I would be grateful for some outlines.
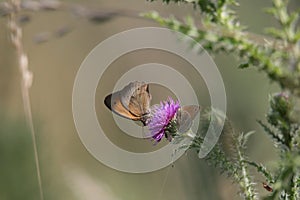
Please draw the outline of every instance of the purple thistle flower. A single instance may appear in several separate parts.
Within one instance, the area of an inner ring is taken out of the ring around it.
[[[161,102],[160,104],[154,105],[151,109],[151,115],[150,122],[146,125],[149,127],[150,133],[153,139],[157,142],[161,140],[164,135],[169,139],[169,142],[171,140],[170,133],[175,133],[174,126],[172,126],[172,122],[175,115],[180,106],[178,101],[175,102],[172,98],[169,97],[167,101]]]

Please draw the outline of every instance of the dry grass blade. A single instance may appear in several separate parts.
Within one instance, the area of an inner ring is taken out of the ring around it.
[[[21,75],[21,86],[22,96],[24,107],[25,116],[30,129],[33,145],[34,151],[34,155],[37,173],[38,182],[40,194],[40,199],[42,200],[44,199],[43,195],[43,191],[41,178],[39,162],[38,153],[33,122],[31,110],[31,106],[30,102],[29,91],[32,81],[32,77],[33,77],[31,72],[28,68],[28,58],[24,50],[22,42],[22,28],[18,25],[18,21],[17,14],[20,9],[20,0],[11,0],[11,6],[14,8],[15,12],[10,12],[8,20],[8,25],[11,35],[11,40],[16,49],[17,55],[18,64]]]

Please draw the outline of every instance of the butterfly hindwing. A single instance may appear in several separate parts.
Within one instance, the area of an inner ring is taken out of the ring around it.
[[[119,115],[128,119],[137,120],[139,120],[139,117],[132,115],[122,104],[119,97],[119,92],[108,95],[105,99],[104,102],[107,107],[115,113]]]
[[[183,133],[187,132],[190,128],[195,117],[196,117],[200,110],[200,106],[196,105],[185,105],[187,106],[182,106],[178,111],[176,116],[178,128],[178,132]]]
[[[181,109],[184,111],[188,112],[190,115],[192,120],[196,119],[195,118],[198,114],[200,110],[200,106],[198,105],[185,105],[187,106],[183,106]]]
[[[177,117],[178,131],[179,133],[183,133],[185,132],[191,127],[192,123],[191,117],[189,113],[185,111],[181,111],[179,110],[178,114],[177,112]]]

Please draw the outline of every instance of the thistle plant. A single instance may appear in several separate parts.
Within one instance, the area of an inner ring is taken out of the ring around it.
[[[231,122],[227,118],[223,131],[225,136],[231,138],[231,146],[234,153],[229,154],[224,151],[220,142],[206,158],[212,164],[231,177],[239,185],[241,197],[248,200],[257,199],[300,199],[300,137],[300,116],[299,112],[300,92],[300,45],[299,10],[288,9],[289,0],[272,0],[272,7],[264,9],[278,21],[279,27],[270,27],[265,29],[266,36],[262,36],[247,32],[246,26],[242,25],[234,9],[238,6],[238,2],[234,0],[163,0],[165,4],[176,3],[192,4],[195,10],[199,11],[201,18],[196,20],[188,16],[185,21],[180,21],[173,16],[169,17],[163,17],[155,11],[141,14],[146,18],[154,20],[161,25],[180,32],[193,38],[203,46],[205,50],[212,54],[230,54],[235,55],[239,68],[255,67],[260,73],[265,73],[270,80],[280,86],[280,91],[269,96],[269,110],[266,114],[266,118],[257,121],[271,138],[279,156],[279,160],[276,161],[277,165],[275,169],[269,169],[262,164],[252,161],[246,154],[247,140],[255,132],[241,133],[236,133]],[[201,134],[205,132],[209,123],[213,123],[216,127],[222,113],[212,109],[201,117],[201,128],[189,148],[199,151],[203,141]],[[254,175],[250,174],[249,168],[254,168],[265,180],[261,183],[256,183]],[[266,189],[270,194],[263,198],[258,194],[257,185]]]

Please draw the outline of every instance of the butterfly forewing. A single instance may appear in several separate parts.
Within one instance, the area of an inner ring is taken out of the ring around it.
[[[148,85],[146,84],[144,85],[143,85],[135,91],[134,95],[131,97],[129,105],[129,111],[133,114],[138,116],[142,116],[148,114],[150,109],[150,106],[151,96],[148,91]]]
[[[128,110],[129,110],[129,105],[132,98],[135,94],[137,89],[138,91],[139,89],[137,88],[139,88],[144,84],[143,82],[139,82],[135,81],[130,83],[126,86],[120,91],[121,95],[120,93],[120,99],[123,106]]]

